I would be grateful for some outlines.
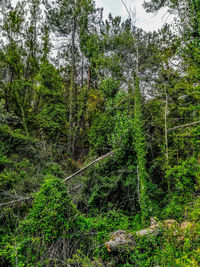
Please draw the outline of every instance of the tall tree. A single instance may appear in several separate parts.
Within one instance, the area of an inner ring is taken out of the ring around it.
[[[70,66],[70,78],[69,97],[68,101],[69,107],[69,115],[68,148],[68,152],[74,157],[76,153],[77,126],[77,120],[78,108],[77,97],[78,93],[77,82],[77,74],[76,70],[77,66],[77,54],[79,50],[78,43],[77,45],[78,36],[82,28],[82,24],[84,20],[84,25],[87,29],[87,23],[89,14],[93,11],[93,2],[89,0],[85,1],[81,0],[64,0],[60,1],[56,1],[51,3],[46,2],[46,4],[48,11],[47,17],[49,20],[53,30],[69,40],[70,58],[71,63]]]
[[[134,122],[133,120],[134,126],[134,143],[137,160],[137,172],[139,201],[141,212],[141,220],[143,225],[147,224],[147,220],[148,220],[152,212],[152,206],[150,201],[148,189],[149,185],[149,179],[147,171],[146,160],[146,141],[144,129],[144,122],[143,115],[141,91],[140,86],[140,76],[139,69],[144,63],[140,61],[141,56],[140,54],[138,38],[137,34],[135,34],[135,27],[133,23],[134,19],[131,12],[127,7],[123,1],[122,1],[126,8],[129,16],[132,21],[132,30],[134,41],[133,46],[134,44],[134,52],[132,56],[134,64],[132,73],[133,77],[134,87]]]

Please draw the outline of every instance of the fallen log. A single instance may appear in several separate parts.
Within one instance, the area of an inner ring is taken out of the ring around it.
[[[135,247],[136,245],[136,243],[131,233],[126,233],[128,232],[121,230],[119,230],[111,234],[111,240],[105,243],[106,249],[107,247],[108,252],[115,252],[121,249],[122,249],[127,246],[130,247]]]
[[[168,232],[169,230],[172,231],[173,235],[176,236],[178,241],[182,241],[185,237],[185,233],[189,230],[194,228],[194,227],[193,223],[189,222],[183,222],[179,224],[176,220],[171,219],[165,220],[161,222],[157,222],[154,218],[151,218],[151,222],[149,227],[145,229],[135,232],[136,236],[140,238],[141,237],[145,236],[149,237],[152,236],[156,237],[157,236],[164,231]],[[117,231],[111,234],[110,235],[111,239],[107,242],[106,241],[105,245],[109,253],[113,252],[117,252],[121,251],[126,250],[127,246],[129,247],[127,248],[134,249],[137,245],[137,244],[132,234],[127,232],[123,230],[117,230]]]
[[[172,231],[173,235],[176,236],[178,241],[183,241],[185,237],[185,233],[191,228],[195,226],[190,222],[183,222],[179,224],[176,220],[172,219],[168,219],[161,222],[156,222],[155,218],[151,218],[151,223],[149,227],[145,229],[135,232],[136,236],[139,238],[145,236],[149,237],[154,236],[156,239],[156,235],[157,236],[164,231],[168,232],[169,230]],[[114,252],[122,251],[126,249],[128,245],[128,248],[133,249],[137,246],[137,244],[132,234],[122,230],[118,230],[110,235],[112,237],[109,241],[105,243],[105,245],[109,253]]]
[[[76,176],[85,170],[89,167],[98,162],[114,154],[114,151],[112,151],[100,157],[84,167],[71,175],[63,180],[63,182],[65,182]],[[8,205],[10,205],[14,204],[18,202],[22,202],[27,200],[35,198],[33,196],[29,196],[31,197],[22,198],[8,202],[4,203],[0,203],[0,207]]]

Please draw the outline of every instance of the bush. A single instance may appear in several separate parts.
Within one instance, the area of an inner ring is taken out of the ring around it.
[[[55,264],[60,260],[65,260],[73,254],[79,245],[77,240],[81,240],[82,236],[81,229],[81,217],[78,211],[72,202],[68,194],[65,186],[60,179],[51,176],[47,176],[44,183],[36,196],[33,206],[26,219],[21,223],[16,237],[17,243],[17,247],[18,261],[21,266],[29,265],[32,266],[45,266]],[[12,259],[14,262],[14,251],[13,249]]]
[[[174,166],[169,170],[166,173],[166,179],[170,181],[173,188],[172,189],[180,193],[188,194],[189,193],[194,192],[195,188],[195,184],[196,186],[200,180],[200,167],[197,160],[193,157],[191,157],[186,160],[181,162],[181,164]]]

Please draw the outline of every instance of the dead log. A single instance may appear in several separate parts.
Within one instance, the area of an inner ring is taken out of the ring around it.
[[[138,237],[146,236],[147,238],[153,236],[157,236],[164,231],[167,233],[172,230],[173,235],[176,236],[178,241],[184,240],[186,232],[191,229],[195,227],[194,226],[191,222],[183,222],[179,224],[176,220],[172,219],[168,219],[161,222],[156,222],[155,218],[151,218],[151,223],[149,227],[145,229],[138,231],[134,234]],[[127,232],[123,230],[119,230],[109,235],[112,237],[109,241],[105,243],[105,245],[109,253],[112,252],[116,252],[125,250],[128,246],[129,249],[134,249],[137,245],[137,244],[132,234]]]
[[[134,247],[135,247],[136,243],[131,233],[126,233],[128,232],[121,230],[119,230],[111,234],[111,240],[106,243],[105,242],[106,249],[107,247],[108,252],[115,252],[123,249],[123,248],[128,246],[129,248]]]

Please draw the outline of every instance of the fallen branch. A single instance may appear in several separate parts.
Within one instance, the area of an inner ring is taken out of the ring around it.
[[[195,122],[183,125],[174,127],[167,130],[167,132],[172,131],[174,130],[183,128],[195,125],[200,124],[200,121],[196,121],[198,122]]]
[[[66,182],[67,181],[79,174],[85,170],[89,167],[98,162],[106,158],[107,157],[112,156],[110,155],[114,154],[114,151],[112,151],[108,153],[95,160],[78,171],[74,173],[68,177],[63,180],[64,181]]]
[[[104,159],[113,154],[114,154],[114,151],[112,151],[108,153],[95,160],[89,164],[78,171],[74,173],[68,177],[63,180],[63,182],[67,181],[72,178],[79,174],[89,167],[98,162]],[[20,199],[4,203],[1,203],[0,206],[1,207],[3,206],[15,204],[15,203],[24,201],[29,200],[34,198],[33,196],[31,197],[22,198]]]
[[[22,198],[17,200],[9,201],[11,202],[2,203],[1,202],[0,207],[8,205],[15,204],[15,203],[28,200],[33,199],[33,197],[25,197],[27,198]]]

